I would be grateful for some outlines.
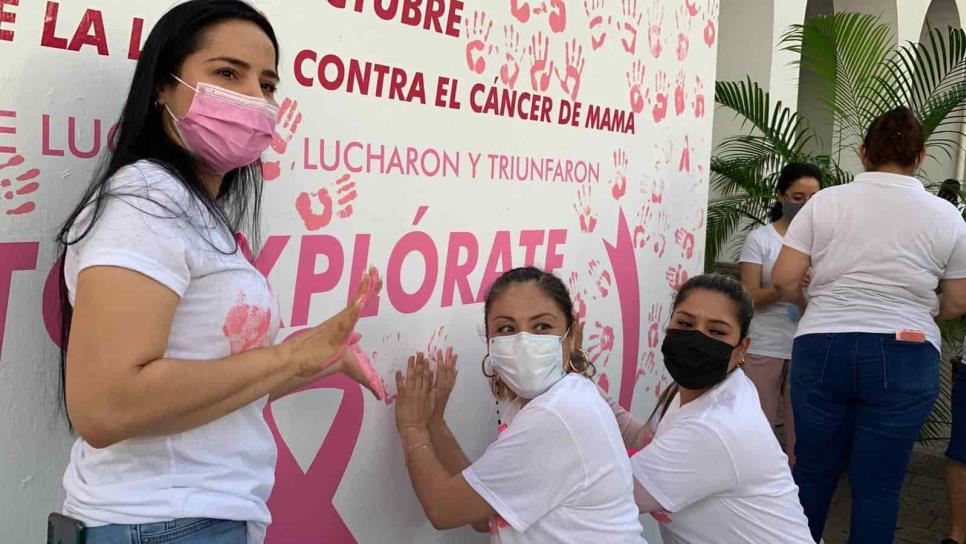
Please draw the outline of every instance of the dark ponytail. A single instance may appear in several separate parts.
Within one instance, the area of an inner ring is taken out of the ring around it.
[[[875,170],[889,164],[895,164],[907,168],[914,167],[924,147],[923,130],[920,122],[910,108],[902,106],[894,109],[876,118],[869,127],[863,142],[865,149],[865,157],[866,167],[870,170]]]
[[[786,165],[781,171],[776,188],[776,192],[780,194],[785,194],[792,185],[800,179],[809,177],[814,178],[818,181],[820,189],[823,185],[821,170],[815,164],[794,162]],[[783,211],[781,202],[776,201],[770,210],[769,215],[770,222],[775,222],[779,220],[783,217]]]

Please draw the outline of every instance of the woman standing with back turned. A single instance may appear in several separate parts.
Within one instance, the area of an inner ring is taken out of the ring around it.
[[[939,383],[940,332],[933,318],[950,319],[966,313],[966,228],[954,205],[928,193],[914,176],[926,156],[921,125],[909,108],[897,108],[877,118],[868,130],[859,152],[866,170],[847,185],[826,189],[815,195],[791,224],[772,278],[786,301],[802,302],[802,280],[811,266],[808,307],[799,325],[792,356],[791,391],[797,438],[794,475],[814,540],[821,539],[831,499],[843,469],[848,465],[852,492],[850,543],[891,544],[894,535],[901,487],[914,442],[936,399]]]

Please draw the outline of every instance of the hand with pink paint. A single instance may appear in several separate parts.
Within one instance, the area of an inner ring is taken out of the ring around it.
[[[652,110],[652,116],[655,123],[659,123],[663,121],[667,115],[668,105],[668,98],[667,94],[669,90],[669,86],[667,78],[667,74],[662,70],[655,74],[654,87],[655,96],[654,103]],[[650,89],[647,94],[648,98],[650,97]]]
[[[633,112],[638,114],[642,112],[645,105],[645,99],[642,90],[646,73],[646,65],[640,60],[636,60],[631,69],[626,72],[626,79],[629,89],[630,105]]]
[[[397,395],[396,402],[396,425],[401,434],[409,428],[424,431],[428,434],[429,423],[435,412],[436,397],[433,384],[433,373],[423,353],[419,353],[415,356],[409,356],[405,378],[401,371],[397,371],[396,376]]]
[[[295,207],[307,230],[312,231],[319,230],[327,226],[336,218],[345,219],[351,217],[353,213],[353,203],[358,195],[356,183],[350,174],[345,174],[333,182],[313,193],[302,192],[296,197]]]
[[[689,52],[690,44],[690,35],[692,24],[692,19],[687,12],[686,6],[682,6],[675,14],[675,19],[678,32],[678,37],[677,58],[680,62],[686,60]]]
[[[513,89],[518,78],[520,70],[519,62],[519,58],[521,51],[521,34],[512,25],[504,26],[505,43],[504,52],[505,61],[500,70],[500,79],[506,87]]]
[[[649,11],[648,34],[648,40],[650,53],[655,58],[660,58],[663,50],[663,44],[662,29],[664,18],[664,7],[660,0],[655,0]]]
[[[716,37],[716,23],[718,15],[719,5],[718,0],[707,0],[706,23],[703,33],[704,41],[709,48],[714,44]]]
[[[437,350],[436,355],[436,372],[434,385],[432,391],[435,398],[435,409],[432,415],[431,423],[436,424],[443,424],[445,420],[445,410],[451,393],[455,386],[458,370],[456,367],[458,356],[453,353],[452,347],[449,347],[445,350]]]
[[[550,6],[549,25],[552,32],[556,33],[560,33],[565,30],[567,21],[567,14],[565,0],[550,0]]]
[[[310,378],[331,367],[336,371],[344,373],[375,392],[366,368],[367,358],[363,360],[356,356],[347,356],[347,352],[354,352],[360,337],[354,334],[354,329],[362,308],[381,290],[382,282],[375,268],[369,268],[361,282],[356,300],[330,319],[283,344],[287,351],[287,358],[296,368],[297,375],[304,378]]]

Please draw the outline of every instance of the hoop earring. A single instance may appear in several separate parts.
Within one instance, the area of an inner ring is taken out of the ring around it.
[[[574,362],[574,358],[575,357],[571,356],[568,361],[568,366],[570,370],[576,373],[581,373],[587,371],[587,363],[589,360],[586,354],[583,349],[579,348],[574,350],[574,354],[579,354],[581,358],[584,363],[584,370],[581,370],[575,367]]]
[[[488,353],[483,356],[483,357],[481,361],[481,370],[484,376],[488,378],[492,378],[496,376],[496,373],[491,374],[487,374],[485,370],[485,364],[488,358],[489,358],[489,354]]]

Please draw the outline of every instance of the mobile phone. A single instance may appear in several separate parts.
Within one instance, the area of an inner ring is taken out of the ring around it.
[[[48,529],[47,544],[84,544],[86,540],[86,527],[82,522],[73,518],[57,513],[51,513],[48,517]]]

